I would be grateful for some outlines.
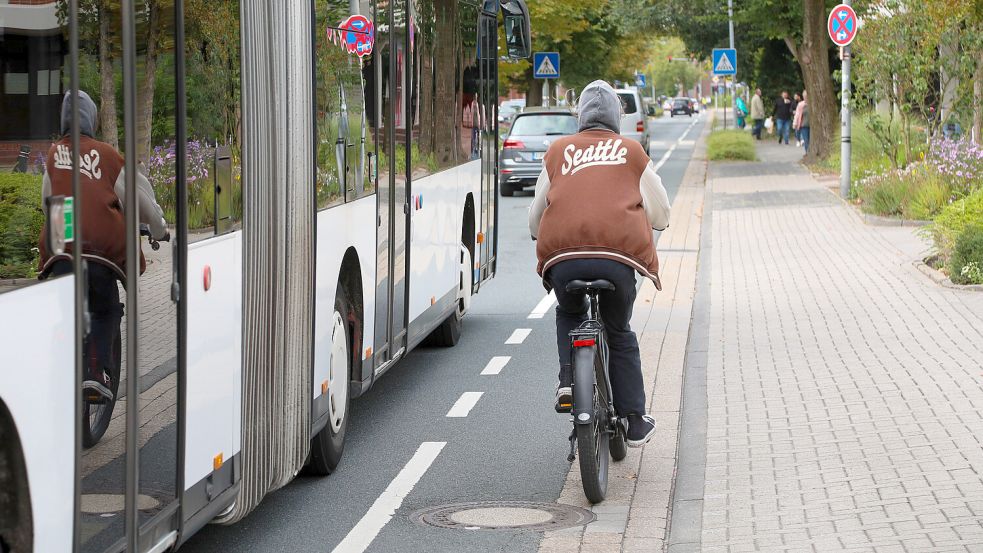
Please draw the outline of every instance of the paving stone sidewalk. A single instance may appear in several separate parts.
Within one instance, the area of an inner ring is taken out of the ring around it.
[[[669,551],[983,551],[983,294],[941,288],[913,267],[911,255],[894,246],[885,230],[868,226],[797,163],[801,149],[762,143],[757,147],[762,163],[710,164],[708,183],[712,207],[709,294],[709,337],[706,379],[707,423],[705,480],[698,543],[680,544]]]

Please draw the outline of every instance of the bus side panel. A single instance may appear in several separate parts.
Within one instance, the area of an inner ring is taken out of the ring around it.
[[[456,290],[458,279],[460,246],[464,207],[463,191],[470,175],[466,175],[465,167],[456,167],[445,171],[414,180],[412,184],[413,196],[411,200],[412,219],[411,236],[410,296],[409,300],[412,335],[424,331],[421,327],[432,326],[440,321],[421,320],[420,316],[450,293]],[[427,314],[436,317],[443,313]]]
[[[34,285],[0,295],[0,350],[3,354],[0,384],[0,397],[10,411],[20,438],[27,470],[33,522],[35,551],[72,551],[75,441],[74,314],[74,277],[66,276],[52,282]]]
[[[220,455],[224,461],[230,460],[241,450],[242,360],[242,232],[236,232],[192,244],[188,248],[188,280],[186,294],[188,314],[187,331],[187,400],[185,464],[185,488],[190,489],[209,475],[221,465],[215,458]],[[205,278],[210,271],[210,288],[205,290]]]
[[[331,335],[335,298],[342,261],[347,250],[352,246],[358,255],[362,281],[363,318],[360,357],[371,364],[371,357],[365,353],[374,346],[375,310],[376,244],[376,195],[371,195],[348,203],[317,212],[315,323],[313,397],[315,401],[322,395],[321,384],[328,379],[331,347]],[[361,380],[361,375],[352,374],[351,379]],[[314,412],[315,419],[321,413]]]

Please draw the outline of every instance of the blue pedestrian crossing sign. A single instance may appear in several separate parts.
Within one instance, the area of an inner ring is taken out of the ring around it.
[[[560,75],[560,57],[558,52],[535,52],[533,62],[534,78],[539,79],[557,79]]]
[[[736,74],[736,67],[737,63],[736,56],[736,49],[730,48],[714,48],[712,54],[712,73],[715,75],[732,75]]]

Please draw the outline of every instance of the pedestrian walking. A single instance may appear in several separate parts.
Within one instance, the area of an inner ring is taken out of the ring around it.
[[[798,92],[793,95],[793,121],[792,125],[793,133],[795,137],[797,146],[802,146],[798,122],[799,110],[802,100],[802,98]]]
[[[779,143],[789,144],[789,138],[793,113],[792,101],[787,91],[783,91],[780,98],[775,102],[774,115],[776,122],[776,131]]]
[[[761,134],[764,126],[765,112],[762,98],[761,97],[761,89],[757,88],[754,95],[751,100],[750,115],[753,122],[752,134],[756,139],[761,140]]]
[[[798,127],[802,145],[806,153],[808,155],[810,139],[810,119],[809,106],[807,100],[807,92],[804,90],[802,94],[802,100],[799,106],[797,106]]]

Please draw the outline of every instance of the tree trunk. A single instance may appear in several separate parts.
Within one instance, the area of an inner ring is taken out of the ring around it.
[[[137,101],[137,160],[142,161],[149,159],[151,152],[151,144],[154,100],[156,77],[156,66],[158,47],[158,36],[160,32],[160,6],[157,0],[149,0],[147,5],[149,12],[149,19],[146,38],[147,46],[144,68],[143,81]]]
[[[457,116],[460,110],[460,105],[455,88],[455,81],[458,71],[458,54],[456,50],[455,34],[451,32],[441,32],[434,35],[435,72],[434,105],[436,112],[435,119],[438,123],[433,137],[438,167],[444,168],[456,165],[457,131],[460,120]],[[441,29],[457,29],[458,24],[457,5],[456,0],[437,0],[437,27]]]
[[[527,73],[527,83],[526,106],[540,106],[543,104],[542,85],[542,81],[537,79],[532,78],[532,69],[530,68]]]
[[[810,116],[810,150],[806,157],[807,161],[812,162],[826,158],[831,152],[836,132],[838,113],[827,53],[825,4],[823,0],[803,0],[803,43],[796,49],[798,54],[797,58],[809,96]]]
[[[110,16],[107,9],[101,9],[99,17],[99,60],[101,84],[100,96],[101,100],[100,113],[100,122],[102,139],[118,151],[119,147],[116,101],[115,75],[111,50],[110,23]]]

